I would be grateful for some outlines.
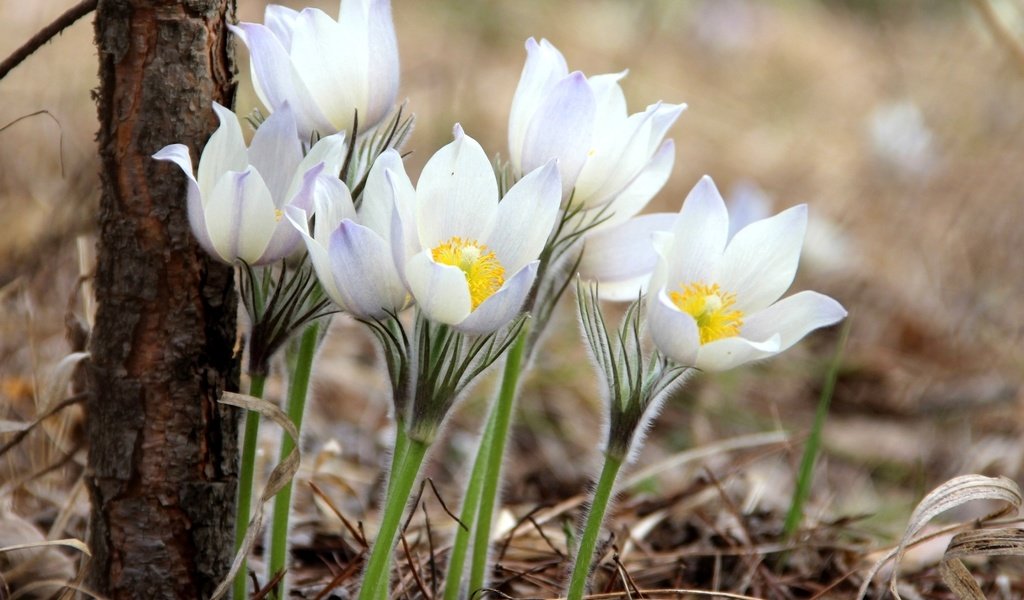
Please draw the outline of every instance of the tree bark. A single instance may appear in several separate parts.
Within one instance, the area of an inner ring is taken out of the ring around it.
[[[194,158],[217,125],[211,104],[214,100],[231,107],[235,89],[233,53],[226,24],[234,18],[234,0],[99,0],[95,21],[101,83],[97,92],[102,184],[96,286],[98,309],[90,350],[91,396],[87,404],[89,459],[87,479],[92,501],[89,542],[92,553],[88,586],[107,598],[208,598],[229,567],[233,541],[232,522],[237,483],[237,412],[216,403],[223,389],[238,389],[238,361],[234,354],[236,301],[232,267],[210,261],[191,236],[187,217],[185,179],[176,167],[150,158],[161,147],[176,141],[190,146]]]

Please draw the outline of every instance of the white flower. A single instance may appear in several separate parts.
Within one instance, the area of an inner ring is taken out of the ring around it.
[[[391,15],[390,0],[346,0],[341,3],[339,19],[335,20],[319,9],[307,8],[299,12],[279,5],[267,5],[264,24],[242,23],[231,28],[249,48],[252,76],[257,94],[264,105],[274,112],[287,102],[296,113],[300,134],[307,140],[313,130],[323,135],[352,129],[354,113],[358,111],[359,131],[366,131],[379,123],[394,105],[399,84],[399,65],[397,43]]]
[[[573,203],[589,208],[598,207],[614,201],[615,221],[621,222],[638,213],[664,183],[672,167],[675,153],[670,141],[662,141],[668,129],[686,106],[660,103],[650,105],[644,112],[628,115],[625,98],[618,82],[626,73],[596,75],[588,78],[578,71],[569,74],[564,56],[545,39],[538,43],[531,37],[526,43],[527,59],[512,104],[509,125],[510,160],[517,175],[537,168],[557,157],[562,181],[563,197],[567,198],[574,188]]]
[[[404,262],[404,276],[409,289],[423,312],[433,320],[450,325],[465,333],[484,334],[497,330],[518,314],[532,286],[539,263],[537,259],[554,225],[560,202],[560,181],[554,160],[526,175],[499,201],[497,184],[491,164],[480,145],[456,125],[452,142],[435,153],[425,166],[415,189],[415,226],[413,243],[393,237],[395,255],[409,257]],[[394,173],[395,189],[405,187],[404,173]],[[394,225],[395,232],[403,228]]]
[[[407,303],[408,295],[394,260],[392,249],[392,211],[395,204],[393,188],[388,173],[405,173],[401,158],[395,150],[387,150],[376,160],[369,174],[359,209],[355,208],[348,187],[336,177],[319,177],[315,196],[314,229],[311,234],[308,226],[309,214],[296,206],[287,209],[287,217],[304,240],[312,263],[324,290],[343,310],[361,318],[383,318],[404,308]],[[404,196],[413,193],[410,185]]]
[[[814,330],[837,322],[846,316],[846,310],[832,298],[808,290],[779,300],[795,276],[807,223],[807,205],[798,205],[772,217],[751,223],[729,239],[729,219],[724,201],[710,178],[705,175],[688,196],[670,234],[656,234],[655,246],[659,254],[658,265],[652,277],[648,299],[650,331],[657,347],[678,364],[714,371],[726,370],[749,361],[766,358],[785,350]]]
[[[193,166],[187,146],[179,144],[169,145],[155,154],[154,159],[176,163],[188,177],[187,205],[191,229],[202,247],[213,256],[227,263],[240,259],[252,265],[268,264],[289,255],[299,242],[299,233],[283,219],[283,211],[288,205],[308,209],[311,202],[315,180],[321,173],[337,177],[345,154],[344,134],[323,137],[304,158],[291,109],[285,104],[259,127],[247,150],[235,113],[214,102],[213,107],[220,120],[220,126],[209,139],[200,157],[197,175],[193,176]]]

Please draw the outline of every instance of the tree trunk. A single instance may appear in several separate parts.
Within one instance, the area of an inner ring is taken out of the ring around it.
[[[95,22],[101,82],[97,93],[102,184],[96,286],[98,309],[91,345],[91,397],[87,404],[89,447],[88,483],[92,501],[89,540],[92,556],[88,585],[107,598],[208,598],[229,567],[233,540],[232,522],[237,483],[237,412],[216,403],[223,389],[238,389],[238,360],[234,357],[236,300],[232,267],[211,261],[191,237],[187,216],[185,179],[175,166],[153,160],[150,156],[168,143],[181,142],[191,147],[194,158],[217,125],[211,101],[231,106],[235,89],[233,54],[226,24],[234,17],[234,0],[99,0]]]

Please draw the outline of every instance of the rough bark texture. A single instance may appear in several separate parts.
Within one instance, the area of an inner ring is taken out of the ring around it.
[[[210,594],[229,566],[233,540],[232,521],[237,482],[237,413],[215,403],[223,389],[237,389],[237,361],[233,356],[236,304],[232,268],[210,261],[192,238],[187,220],[185,179],[176,167],[150,158],[160,148],[175,141],[190,145],[194,157],[217,125],[210,102],[231,105],[234,92],[234,65],[227,23],[234,18],[234,0],[100,0],[95,23],[101,82],[97,95],[100,126],[98,137],[103,186],[99,218],[100,235],[96,281],[98,311],[91,346],[91,397],[87,406],[90,452],[87,479],[92,499],[89,544],[93,553],[88,585],[107,598],[205,598]]]

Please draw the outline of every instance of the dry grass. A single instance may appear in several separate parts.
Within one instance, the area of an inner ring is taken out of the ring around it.
[[[408,166],[413,174],[447,137],[456,119],[491,152],[503,152],[508,106],[521,68],[526,36],[548,37],[565,52],[570,66],[592,73],[630,68],[624,87],[633,110],[660,99],[691,105],[672,132],[679,155],[673,178],[652,209],[674,210],[700,174],[710,173],[724,190],[747,178],[768,191],[775,210],[806,201],[824,233],[810,247],[798,285],[838,297],[850,310],[853,325],[804,532],[796,544],[785,544],[777,533],[789,500],[802,434],[809,422],[835,334],[820,332],[778,360],[718,376],[702,376],[666,406],[638,463],[639,468],[740,435],[786,429],[792,442],[709,455],[645,479],[621,496],[595,589],[664,588],[727,590],[759,597],[850,597],[860,581],[868,551],[896,543],[914,504],[928,489],[957,474],[975,472],[1021,480],[1024,341],[1024,77],[1007,52],[994,42],[969,3],[948,1],[777,3],[722,1],[463,2],[394,0],[406,95],[418,117]],[[82,21],[0,83],[0,126],[42,108],[53,114],[25,120],[0,133],[0,207],[9,224],[0,240],[0,420],[30,421],[43,410],[41,397],[56,364],[79,344],[67,324],[88,320],[75,292],[79,272],[74,234],[90,234],[98,189],[93,139],[95,112],[87,92],[96,84],[89,24]],[[601,407],[570,310],[560,312],[524,389],[510,451],[504,506],[508,523],[521,521],[493,576],[503,594],[554,597],[565,566],[566,533],[578,519],[579,494],[593,473]],[[317,370],[300,477],[323,490],[317,501],[309,484],[298,485],[296,589],[315,598],[333,578],[339,589],[352,588],[360,543],[344,529],[334,510],[374,531],[382,451],[388,439],[384,382],[366,334],[338,318]],[[69,499],[82,459],[73,460],[0,497],[0,522],[35,528],[50,538],[83,536],[84,498]],[[453,504],[491,386],[484,383],[461,408],[430,468],[444,499]],[[931,154],[883,155],[873,145],[868,126],[875,111],[896,101],[915,104],[931,134]],[[19,481],[67,455],[78,439],[81,415],[68,415],[62,425],[34,432],[20,448],[0,458],[0,481]],[[452,523],[428,494],[431,536],[418,518],[408,536],[412,558],[401,568],[412,597],[425,595],[411,574],[414,563],[427,592],[433,583],[429,557],[442,561]],[[63,8],[60,3],[0,1],[0,54],[5,54]],[[933,559],[905,572],[922,597],[944,597]],[[1020,582],[1019,568],[989,559],[971,568],[999,598],[999,573]],[[238,111],[257,106],[246,73],[242,73]],[[1019,4],[1004,1],[1001,14],[1021,33]],[[242,20],[260,20],[262,3],[242,5]]]

